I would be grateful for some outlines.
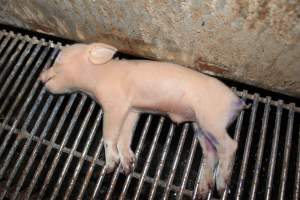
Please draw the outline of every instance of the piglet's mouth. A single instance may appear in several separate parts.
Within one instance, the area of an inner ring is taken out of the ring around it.
[[[44,83],[45,84],[46,84],[55,77],[55,74],[54,74],[51,76],[50,76],[46,74],[42,73],[39,77],[38,79]]]

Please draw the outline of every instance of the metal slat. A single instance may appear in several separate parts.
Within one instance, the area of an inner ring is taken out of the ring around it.
[[[52,111],[51,115],[47,121],[46,125],[40,137],[39,137],[40,139],[35,146],[31,156],[25,167],[19,180],[17,183],[17,185],[14,193],[16,193],[16,194],[20,191],[22,184],[23,184],[26,177],[37,155],[39,149],[42,143],[42,141],[46,135],[53,121],[53,120],[57,113],[61,105],[64,98],[63,96],[59,98],[55,106]],[[27,198],[26,195],[31,193],[32,188],[28,188],[24,198],[25,199]],[[33,141],[34,139],[34,134],[33,136]],[[29,196],[28,197],[29,199]]]
[[[16,74],[19,69],[21,66],[23,67],[22,71],[26,71],[26,67],[23,66],[22,65],[23,62],[25,58],[29,53],[33,45],[29,43],[26,47],[26,49],[25,49],[20,57],[20,59],[18,60],[9,76],[5,79],[5,83],[2,86],[0,92],[0,98],[2,98],[4,94],[4,93],[7,89],[13,79],[17,74]],[[40,49],[40,46],[36,46],[33,52],[30,56],[34,58]],[[10,67],[5,67],[7,68],[3,70],[6,70]],[[0,81],[3,77],[0,76]],[[2,73],[5,74],[6,72]],[[24,65],[26,66],[26,64]]]
[[[16,175],[18,170],[21,171],[20,166],[23,161],[23,160],[25,157],[25,155],[29,148],[32,141],[33,135],[35,135],[39,127],[41,122],[42,122],[43,118],[47,111],[53,99],[53,97],[49,97],[46,102],[40,114],[32,131],[31,136],[27,139],[25,144],[23,147],[22,151],[19,156],[17,161],[11,173],[7,182],[6,183],[5,189],[7,189],[10,185],[12,183],[13,179]],[[40,103],[43,96],[44,95],[40,95],[40,97],[38,100],[39,102],[35,104],[28,117],[27,118],[27,119],[32,118],[32,117]],[[2,200],[4,198],[7,191],[8,190],[4,190],[4,191],[1,195],[0,199]],[[11,199],[13,200],[17,198],[18,192],[14,192],[12,197]],[[26,130],[30,120],[29,119],[27,124],[26,122],[22,128],[22,130]],[[17,146],[20,141],[21,140],[18,140],[13,144]],[[8,163],[10,162],[8,161],[4,161]],[[15,148],[11,148],[11,150],[13,149]]]
[[[262,161],[265,143],[267,131],[268,123],[270,108],[270,104],[271,98],[269,97],[267,97],[267,102],[265,106],[264,111],[262,122],[262,125],[260,134],[260,138],[259,142],[258,147],[257,159],[255,165],[254,176],[251,187],[250,194],[250,199],[253,200],[255,199],[256,191],[258,186],[259,176],[260,174]]]
[[[19,140],[17,136],[17,138],[16,140],[10,149],[8,155],[4,161],[4,165],[1,167],[0,174],[0,179],[2,178],[4,173],[10,162],[18,146],[21,141],[21,136]],[[45,89],[44,91],[41,91],[34,105],[26,119],[25,123],[24,124],[21,129],[22,132],[26,132],[27,127],[33,116],[36,110],[41,103],[45,93]],[[31,139],[27,140],[26,143],[25,147],[26,151],[25,149],[26,152],[29,146],[28,141],[32,141],[30,140],[33,138],[31,137],[30,137]],[[37,126],[34,126],[34,130],[33,130],[31,135],[32,136],[36,135],[34,134],[37,128]],[[22,161],[18,161],[16,165],[14,166],[19,166]],[[13,133],[11,132],[10,132],[8,137],[10,138],[11,137]],[[25,156],[23,154],[25,153],[22,153],[20,154],[24,156],[20,156],[21,157]],[[12,170],[15,171],[17,170]]]
[[[295,178],[293,192],[293,199],[295,200],[299,200],[300,196],[300,167],[300,152],[299,154],[300,150],[300,123],[299,126],[299,132],[297,136],[298,136],[298,146],[297,153],[298,151],[297,156],[297,161],[295,174]]]
[[[30,66],[33,61],[34,57],[31,57],[27,62],[18,77],[13,86],[10,90],[6,97],[5,101],[2,104],[0,108],[0,114],[1,114],[8,104],[12,102],[10,101],[9,101],[13,95],[16,91],[19,86],[22,82],[21,82],[26,72]],[[47,54],[50,49],[48,48],[44,49],[44,50],[33,68],[22,87],[21,91],[19,92],[23,94],[28,86],[33,77],[35,73],[38,69],[45,58]],[[20,97],[15,99],[18,100],[19,100],[23,97],[19,95],[17,96]],[[15,108],[11,108],[11,113],[14,109]],[[9,118],[8,116],[7,118]]]
[[[278,104],[277,111],[276,113],[275,126],[272,143],[272,147],[271,154],[270,162],[268,172],[269,177],[268,175],[266,190],[265,199],[268,200],[271,198],[271,194],[272,188],[273,178],[275,170],[276,160],[278,145],[279,136],[280,132],[280,126],[281,122],[282,110],[283,101],[279,99]]]
[[[77,108],[76,109],[74,116],[73,115],[72,120],[69,125],[63,140],[61,144],[60,143],[60,148],[57,153],[54,159],[50,169],[47,174],[46,178],[43,184],[41,191],[39,192],[38,199],[42,199],[44,195],[51,178],[58,163],[61,155],[62,153],[62,149],[66,144],[73,129],[80,113],[82,109],[87,97],[85,96],[86,95],[82,96],[79,104]]]
[[[280,184],[279,199],[282,200],[284,199],[286,183],[287,182],[287,178],[289,163],[292,136],[294,120],[294,110],[295,104],[290,104],[290,108],[288,116],[288,125],[287,129],[285,142],[284,149],[284,155],[282,168],[282,172],[280,182]]]
[[[91,132],[88,138],[86,143],[81,157],[80,158],[79,162],[76,167],[74,174],[68,187],[64,197],[65,200],[68,199],[75,184],[82,166],[85,158],[87,154],[93,139],[96,133],[96,132],[98,125],[99,127],[100,121],[103,115],[103,111],[101,110],[98,114],[94,123],[93,127],[90,132]]]
[[[16,46],[19,41],[19,40],[18,38],[14,38],[10,44],[9,45],[4,54],[4,55],[1,56],[0,62],[0,66],[3,68],[4,61],[7,60],[8,55],[12,53],[13,48]]]
[[[95,102],[92,102],[86,115],[85,116],[83,123],[81,125],[80,129],[72,147],[71,152],[68,156],[68,157],[61,172],[57,182],[55,186],[54,190],[52,193],[51,200],[55,199],[58,194],[60,188],[64,178],[70,165],[71,161],[73,157],[74,152],[77,148],[84,132],[86,129],[86,127],[90,119],[90,118],[95,106]],[[63,144],[62,145],[63,147]]]
[[[148,115],[145,125],[144,124],[143,130],[141,134],[141,138],[140,139],[135,153],[136,157],[136,161],[137,162],[133,163],[133,172],[135,168],[141,153],[142,147],[144,144],[145,139],[147,134],[153,117],[150,115]],[[123,187],[122,192],[119,199],[122,200],[126,198],[126,192],[128,188],[132,178],[132,174],[129,174],[126,179],[125,183]]]
[[[154,138],[151,145],[150,150],[148,154],[146,162],[143,168],[143,170],[141,178],[139,180],[138,186],[135,194],[134,199],[135,200],[139,199],[139,197],[143,184],[144,179],[148,170],[149,169],[151,160],[158,141],[165,119],[164,117],[161,117],[157,128],[155,134]]]
[[[50,152],[54,145],[53,145],[62,127],[71,108],[71,107],[73,104],[77,95],[78,94],[73,94],[70,98],[64,110],[63,114],[59,120],[58,124],[50,140],[50,145],[49,143],[45,152],[42,157],[38,167],[35,172],[33,177],[30,183],[28,190],[26,194],[25,199],[29,199],[29,198],[34,187],[45,164],[47,159],[49,156]]]
[[[12,67],[13,67],[13,69],[12,71],[8,77],[9,78],[5,78],[5,82],[7,82],[10,77],[15,75],[17,68],[18,70],[18,65],[16,64],[14,68],[12,65],[13,61],[16,61],[17,59],[17,55],[19,55],[20,51],[21,51],[25,44],[25,41],[22,41],[18,44],[17,48],[4,67],[2,68],[0,76],[0,80],[3,80],[4,76],[5,75],[6,75],[8,70]],[[20,59],[19,58],[18,63],[21,63],[24,58],[22,56],[26,55],[23,51],[22,55]],[[32,45],[33,44],[28,44],[26,49],[27,49],[28,52],[26,53],[28,54],[29,51]],[[4,87],[6,86],[2,86],[1,91]],[[1,93],[0,98],[2,95]],[[20,67],[20,64],[19,65]]]
[[[173,137],[175,127],[174,123],[173,125],[172,123],[168,133],[166,142],[162,151],[162,156],[159,163],[158,168],[154,177],[154,184],[152,186],[150,195],[149,200],[154,199],[156,191],[162,170],[163,170],[166,159],[166,157],[168,153],[170,147],[171,141]]]
[[[14,110],[17,105],[22,98],[34,74],[38,67],[40,67],[41,62],[44,57],[42,55],[39,60],[37,62],[31,73],[28,77],[23,85],[23,86],[11,108],[2,124],[0,128],[0,136],[2,135],[4,126],[8,123],[9,120],[12,116]],[[15,119],[12,128],[10,132],[5,138],[0,148],[0,156],[1,156],[6,146],[11,134],[16,127],[19,121],[25,112],[27,108],[27,107],[34,95],[37,90],[39,83],[40,82],[36,81],[33,87],[30,92],[30,93],[21,109]],[[57,52],[53,50],[51,58],[49,59],[50,63],[53,59],[56,53]],[[47,49],[43,52],[45,56],[46,55],[49,49]],[[50,65],[49,61],[47,65]],[[6,101],[7,103],[10,101]]]
[[[82,186],[79,193],[78,198],[80,200],[82,199],[85,191],[92,175],[97,160],[103,147],[103,138],[101,138],[100,143],[98,145],[92,161],[91,162],[91,163],[86,176],[85,178]]]
[[[235,199],[240,199],[242,194],[246,173],[247,165],[250,151],[250,147],[251,145],[253,132],[255,123],[257,107],[258,107],[258,94],[256,94],[254,100],[252,107],[249,126],[248,131],[247,137],[246,139],[246,143],[244,151],[242,165],[241,164],[241,169],[239,177],[237,192],[236,191]]]
[[[0,46],[0,54],[1,54],[3,50],[9,42],[11,38],[10,36],[4,36],[5,39],[3,40]],[[0,67],[3,67],[1,65],[3,64],[1,64]]]
[[[195,135],[194,135],[191,149],[189,154],[190,154],[189,156],[187,165],[184,172],[184,176],[182,182],[179,193],[177,197],[177,199],[181,199],[183,194],[183,191],[185,187],[187,180],[188,176],[191,166],[194,156],[195,152],[198,142],[198,140]]]
[[[173,181],[175,174],[176,169],[181,155],[183,146],[186,138],[186,134],[187,134],[189,128],[189,124],[186,123],[183,128],[179,142],[179,144],[175,155],[175,159],[174,161],[168,178],[166,187],[163,195],[163,199],[166,200],[168,197],[171,187],[171,185]]]

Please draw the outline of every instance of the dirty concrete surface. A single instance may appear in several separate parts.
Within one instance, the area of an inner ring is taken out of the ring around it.
[[[0,0],[0,23],[10,25],[74,40],[86,42],[104,42],[115,46],[122,52],[157,60],[171,61],[207,73],[236,80],[286,94],[300,97],[300,0],[188,0],[184,1],[164,0],[116,1],[104,0],[68,1],[50,0]]]

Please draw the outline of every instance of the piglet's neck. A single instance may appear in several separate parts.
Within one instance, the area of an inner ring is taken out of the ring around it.
[[[83,92],[90,94],[90,95],[95,93],[97,88],[97,85],[99,81],[99,68],[100,67],[91,65],[92,66],[85,66],[85,67],[82,71],[78,72],[79,77],[75,78],[74,85],[77,89]]]

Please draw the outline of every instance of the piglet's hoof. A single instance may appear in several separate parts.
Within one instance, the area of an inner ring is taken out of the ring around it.
[[[121,154],[120,157],[121,162],[124,174],[127,175],[133,170],[133,166],[135,162],[135,157],[134,153],[130,150],[129,150],[125,153],[119,153]]]

